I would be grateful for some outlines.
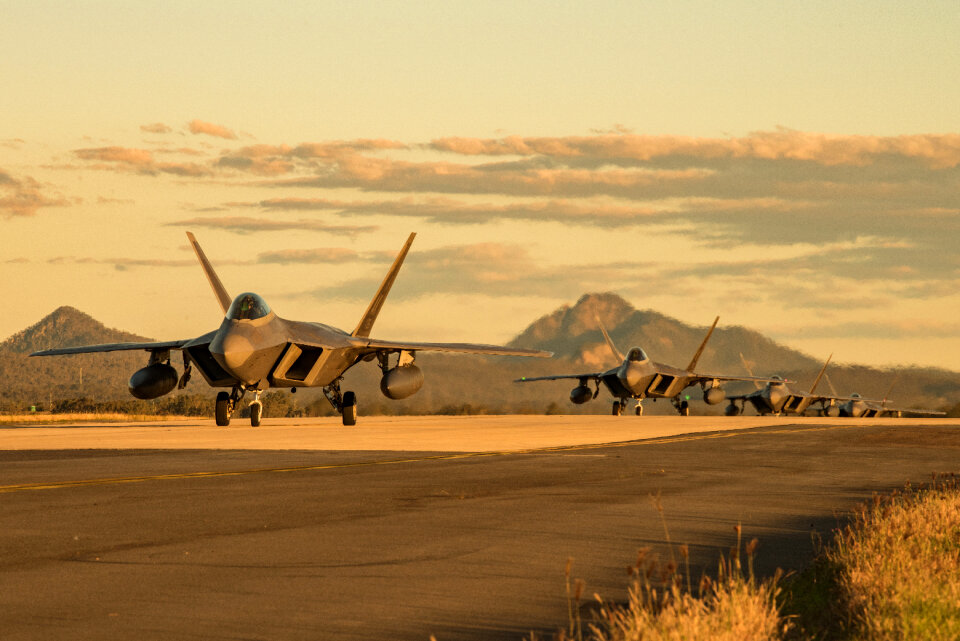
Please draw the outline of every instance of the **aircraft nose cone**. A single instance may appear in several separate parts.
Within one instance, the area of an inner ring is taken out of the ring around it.
[[[210,351],[226,370],[237,375],[242,371],[244,365],[250,358],[254,352],[254,348],[249,339],[245,336],[234,333],[229,333],[222,337],[218,337],[210,344]]]
[[[779,403],[785,396],[784,391],[777,387],[772,387],[769,391],[769,398],[771,405],[775,405]]]

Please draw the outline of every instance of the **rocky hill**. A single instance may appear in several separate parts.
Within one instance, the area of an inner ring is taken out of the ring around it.
[[[108,328],[90,316],[70,306],[61,306],[35,324],[15,334],[0,344],[0,352],[9,352],[27,354],[37,351],[57,347],[67,347],[102,343],[123,342],[139,342],[151,340],[128,332]]]

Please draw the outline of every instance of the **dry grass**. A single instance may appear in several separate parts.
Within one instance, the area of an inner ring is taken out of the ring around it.
[[[871,504],[862,508],[850,525],[838,534],[828,557],[839,569],[838,584],[850,613],[854,638],[882,641],[907,639],[914,640],[960,639],[960,494],[956,477],[934,478],[932,485],[913,488],[884,497],[877,496]]]
[[[110,413],[39,413],[29,413],[5,415],[0,415],[0,425],[5,424],[35,424],[39,425],[86,422],[105,422],[109,423],[126,422],[142,422],[168,420],[172,418],[187,418],[182,416],[172,417],[157,415]]]
[[[580,615],[583,582],[570,580],[570,562],[567,567],[568,627],[553,637],[558,640],[597,641],[751,641],[755,640],[934,641],[960,638],[960,477],[934,477],[933,483],[878,497],[857,511],[849,525],[836,533],[832,546],[822,551],[813,565],[784,584],[786,591],[781,595],[779,575],[759,582],[752,572],[756,538],[746,546],[747,572],[740,565],[740,529],[737,525],[737,545],[728,561],[721,561],[716,581],[704,576],[695,588],[691,587],[686,546],[673,546],[664,522],[664,530],[671,558],[663,563],[648,549],[642,549],[630,571],[632,578],[627,604],[606,603],[595,594],[598,615],[585,627]],[[663,517],[658,498],[653,503]]]
[[[778,576],[758,583],[753,576],[744,577],[737,562],[723,564],[715,582],[703,577],[696,595],[678,579],[670,580],[665,585],[656,580],[657,567],[641,560],[626,606],[603,605],[599,623],[591,626],[591,638],[597,641],[666,641],[697,640],[732,641],[772,641],[780,639],[786,625],[779,615],[776,601]]]

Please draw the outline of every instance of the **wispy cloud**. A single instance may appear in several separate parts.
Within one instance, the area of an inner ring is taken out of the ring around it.
[[[820,134],[780,128],[774,131],[758,132],[739,138],[703,138],[672,136],[648,136],[631,134],[563,137],[528,137],[514,136],[497,139],[451,137],[432,140],[431,147],[437,150],[463,155],[504,155],[590,158],[607,162],[621,160],[650,162],[655,159],[678,158],[711,160],[726,159],[799,160],[830,166],[847,165],[862,166],[890,157],[908,158],[921,160],[936,168],[956,167],[960,162],[960,134],[912,135],[888,137]]]
[[[0,168],[0,213],[9,216],[33,216],[40,208],[65,206],[69,204],[66,198],[58,195],[54,196],[45,194],[46,189],[36,180],[28,176],[16,177]]]
[[[172,132],[172,128],[162,123],[156,123],[141,125],[140,130],[146,133],[163,134],[170,133]]]
[[[195,119],[188,124],[188,130],[193,134],[197,135],[201,134],[231,140],[237,139],[237,135],[229,129],[223,126]]]
[[[167,226],[188,227],[199,227],[223,230],[241,234],[272,231],[312,231],[349,236],[376,231],[379,227],[368,225],[332,225],[321,221],[310,219],[303,219],[292,221],[247,217],[231,216],[233,217],[199,217],[175,221],[166,224]]]
[[[73,153],[79,159],[93,163],[90,168],[153,175],[163,173],[195,178],[209,176],[213,173],[209,168],[196,163],[162,162],[156,160],[151,150],[111,146],[107,147],[76,149]]]
[[[550,222],[597,227],[615,227],[644,223],[659,215],[690,211],[703,213],[728,211],[732,209],[740,211],[788,211],[804,205],[780,200],[759,198],[738,200],[699,198],[676,199],[650,204],[643,204],[611,199],[557,199],[512,201],[507,203],[475,202],[440,196],[434,197],[425,196],[373,201],[347,201],[334,199],[293,197],[267,199],[259,201],[224,203],[225,207],[259,208],[268,211],[319,211],[353,215],[379,215],[422,218],[432,222],[452,224],[473,224],[502,219]]]

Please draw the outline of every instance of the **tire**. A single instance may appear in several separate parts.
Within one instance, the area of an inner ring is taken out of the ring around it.
[[[635,412],[636,416],[643,416],[643,406],[640,404],[638,404],[635,409]]]
[[[342,421],[344,426],[355,426],[357,419],[357,403],[355,393],[350,391],[344,393],[343,398]]]
[[[230,411],[229,407],[230,401],[230,395],[226,392],[219,392],[216,399],[215,413],[216,423],[219,426],[229,426],[230,422]]]
[[[681,416],[689,416],[690,412],[689,403],[686,401],[682,401],[680,405],[679,412]]]
[[[620,401],[614,401],[612,407],[612,416],[621,416],[623,408],[623,406]]]
[[[259,427],[261,423],[262,413],[262,404],[258,402],[255,402],[250,405],[250,418],[252,427]]]

